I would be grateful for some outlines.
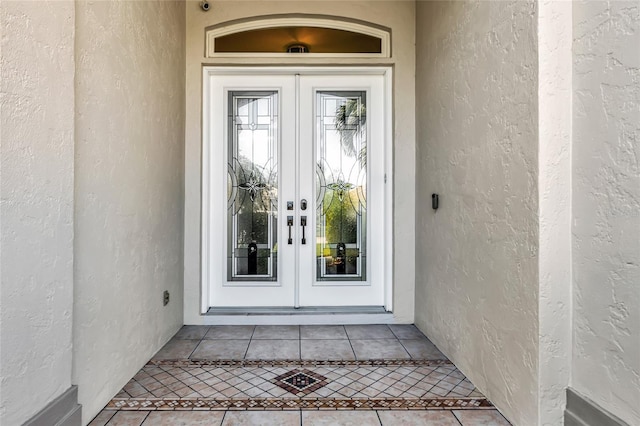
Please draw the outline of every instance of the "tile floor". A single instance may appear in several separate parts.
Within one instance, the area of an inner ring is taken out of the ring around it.
[[[125,426],[155,426],[159,425],[174,426],[188,425],[225,426],[241,425],[282,426],[314,426],[318,425],[363,426],[375,425],[390,426],[425,426],[506,426],[510,424],[495,410],[457,410],[389,411],[235,411],[115,411],[103,410],[90,425]]]
[[[284,359],[333,360],[400,359],[418,359],[443,360],[447,358],[414,326],[396,325],[330,325],[328,326],[185,326],[154,356],[153,360],[172,359],[215,359],[280,360]]]
[[[383,325],[333,326],[184,326],[127,384],[92,422],[90,426],[146,425],[391,425],[510,425],[458,369],[413,325]]]

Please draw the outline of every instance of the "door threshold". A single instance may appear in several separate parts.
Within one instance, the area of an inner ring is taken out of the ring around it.
[[[191,325],[305,325],[347,325],[370,324],[392,324],[396,323],[393,313],[385,311],[382,307],[352,307],[292,308],[250,308],[246,307],[238,308],[210,308],[208,312],[200,316],[199,320]]]
[[[247,316],[261,316],[284,315],[346,315],[369,314],[389,314],[383,306],[329,306],[325,307],[302,307],[298,308],[288,307],[210,307],[205,316],[226,316],[230,315]]]

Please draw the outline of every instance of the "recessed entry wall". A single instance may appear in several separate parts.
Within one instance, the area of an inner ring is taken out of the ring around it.
[[[573,329],[571,370],[572,388],[630,425],[640,425],[640,265],[640,180],[638,159],[640,155],[640,109],[638,103],[640,92],[640,1],[582,1],[573,3],[573,108],[572,195]]]
[[[418,2],[417,21],[417,119],[418,127],[417,166],[416,323],[451,360],[496,404],[509,420],[518,425],[538,425],[537,385],[538,363],[538,250],[537,16],[536,1],[471,2],[452,1],[448,2]],[[434,212],[431,208],[431,192],[440,193],[440,208]]]
[[[201,176],[202,112],[202,65],[289,65],[302,66],[325,65],[337,66],[384,65],[393,66],[394,114],[393,125],[394,193],[393,242],[394,264],[393,289],[393,309],[395,321],[409,323],[414,321],[414,228],[415,100],[415,25],[415,3],[411,1],[334,1],[274,2],[246,1],[240,2],[212,1],[209,12],[204,12],[197,2],[187,2],[186,73],[185,208],[185,262],[184,269],[185,291],[184,324],[201,324],[206,320],[201,314],[200,249]],[[321,17],[325,19],[332,16],[340,20],[356,18],[391,30],[391,58],[366,58],[349,56],[328,58],[298,55],[254,58],[250,55],[230,58],[206,56],[206,30],[226,23],[262,17],[269,20],[275,16]]]
[[[78,385],[84,424],[88,423],[120,389],[182,325],[182,274],[184,94],[184,1],[128,1],[120,2],[93,2],[76,2],[76,98],[75,253],[74,354],[73,383]],[[163,305],[164,290],[170,291],[170,303]]]

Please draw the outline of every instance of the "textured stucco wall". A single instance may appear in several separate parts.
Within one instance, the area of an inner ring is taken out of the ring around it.
[[[391,28],[392,34],[392,58],[372,61],[377,65],[384,64],[394,65],[394,207],[393,231],[394,235],[394,284],[393,308],[395,320],[399,322],[412,322],[414,317],[414,283],[415,277],[414,252],[415,232],[414,228],[415,151],[415,1],[394,1],[249,1],[224,0],[211,2],[211,11],[202,12],[198,2],[187,1],[186,105],[185,190],[185,323],[196,324],[204,321],[200,315],[200,247],[201,141],[202,64],[252,64],[301,65],[300,57],[269,59],[213,59],[204,57],[206,27],[224,22],[243,18],[277,14],[307,14],[330,15],[358,19]],[[307,59],[303,64],[371,64],[371,60],[350,58],[342,59]]]
[[[572,3],[567,1],[546,0],[538,2],[538,101],[539,151],[538,159],[539,181],[539,386],[539,425],[561,425],[566,401],[565,392],[570,380],[571,342],[571,147],[572,75]]]
[[[0,213],[0,264],[1,276],[0,299],[0,425],[20,425],[71,386],[72,352],[73,243],[74,71],[74,2],[11,2],[3,1],[0,5],[1,52],[0,115],[1,196]]]
[[[573,352],[572,387],[630,424],[640,424],[640,107],[640,1],[586,1],[573,4],[573,100],[572,191],[573,227]]]
[[[515,425],[532,425],[538,422],[538,220],[537,15],[535,1],[488,2],[476,1],[452,2],[418,2],[416,48],[417,125],[416,216],[416,323],[434,342],[497,406]],[[435,213],[431,208],[431,192],[440,193],[440,209]]]
[[[76,222],[75,231],[74,380],[79,386],[79,399],[83,406],[83,422],[87,422],[178,329],[182,322],[182,252],[183,230],[184,53],[185,19],[183,2],[159,1],[104,2],[77,2],[76,73]],[[162,303],[163,290],[170,290],[171,302],[165,308]]]

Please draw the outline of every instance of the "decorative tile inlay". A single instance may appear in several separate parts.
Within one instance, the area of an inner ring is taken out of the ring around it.
[[[430,360],[418,359],[384,359],[362,360],[303,360],[297,359],[275,360],[251,360],[223,359],[219,360],[203,359],[152,359],[147,363],[147,367],[152,365],[159,366],[193,367],[202,366],[228,366],[243,367],[254,366],[258,367],[267,366],[290,366],[294,365],[307,367],[322,366],[427,366],[454,365],[451,361],[447,359]]]
[[[478,409],[495,408],[486,398],[416,398],[412,399],[402,398],[367,399],[299,398],[260,398],[238,399],[215,399],[211,398],[195,399],[115,399],[111,400],[105,409],[126,410],[295,410],[344,409],[359,410],[366,409],[370,410],[445,409]]]
[[[302,370],[295,369],[280,375],[272,379],[272,383],[293,394],[299,396],[307,395],[325,386],[328,382],[326,377],[306,369]]]
[[[124,409],[168,409],[172,406],[188,409],[193,406],[205,409],[224,409],[228,407],[239,409],[313,408],[313,404],[319,404],[316,408],[332,409],[349,409],[353,408],[372,409],[371,404],[379,408],[418,408],[476,407],[491,406],[486,399],[452,363],[421,360],[315,361],[275,361],[271,360],[247,361],[181,361],[154,361],[143,367],[112,401],[111,408]],[[312,404],[301,400],[317,401]]]

